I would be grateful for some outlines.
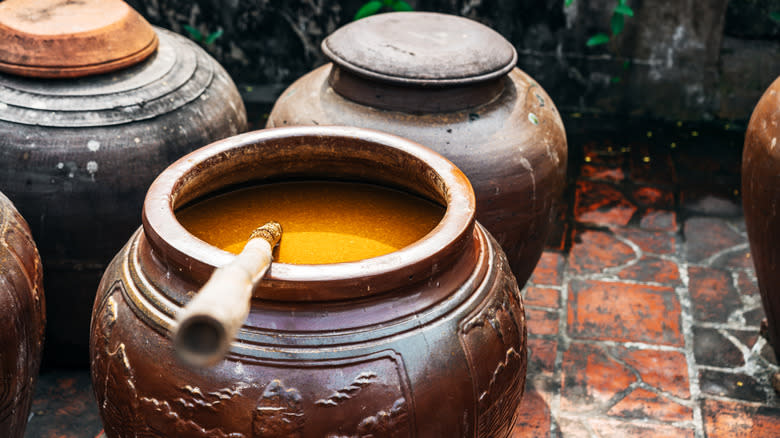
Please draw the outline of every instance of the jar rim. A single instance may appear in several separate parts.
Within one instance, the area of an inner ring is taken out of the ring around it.
[[[439,196],[446,209],[438,225],[420,240],[400,250],[381,256],[352,262],[315,265],[272,264],[264,279],[253,290],[254,298],[288,301],[335,300],[371,295],[417,282],[457,259],[473,239],[475,216],[475,196],[469,180],[454,164],[433,150],[412,141],[386,133],[361,128],[332,126],[309,126],[266,129],[235,136],[209,144],[183,157],[164,170],[150,186],[143,207],[143,232],[159,259],[198,282],[206,280],[215,267],[228,263],[234,256],[195,237],[178,222],[174,212],[177,207],[212,193],[238,184],[257,183],[280,177],[316,178],[329,173],[361,182],[407,185],[401,187],[427,197]]]

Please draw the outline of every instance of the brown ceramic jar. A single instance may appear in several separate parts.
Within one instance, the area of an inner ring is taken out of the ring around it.
[[[780,198],[780,77],[778,77],[764,94],[754,109],[746,134],[743,156],[742,171],[742,189],[745,220],[763,306],[768,322],[768,338],[775,351],[776,356],[780,359],[780,292],[780,271],[777,267],[780,263],[780,215],[777,209]]]
[[[0,314],[0,408],[0,437],[21,438],[24,434],[32,401],[33,390],[36,382],[42,353],[45,323],[45,302],[42,285],[42,266],[36,247],[26,223],[8,199],[0,192]]]
[[[405,137],[434,149],[455,163],[470,179],[477,198],[477,219],[494,235],[505,251],[519,284],[524,285],[538,261],[555,216],[555,205],[560,199],[565,185],[567,150],[565,131],[559,114],[550,97],[533,79],[516,67],[517,55],[514,47],[499,34],[481,24],[464,18],[434,13],[406,12],[382,14],[357,21],[342,27],[323,41],[322,50],[332,62],[302,77],[281,94],[269,116],[267,127],[298,125],[344,125],[371,128]]]
[[[189,154],[169,167],[151,186],[145,200],[143,226],[116,257],[103,277],[94,307],[91,338],[92,382],[107,436],[224,437],[464,437],[497,438],[509,436],[524,387],[526,367],[526,328],[521,297],[504,255],[494,239],[474,220],[474,195],[466,178],[456,167],[436,153],[413,142],[384,133],[347,127],[299,127],[259,131],[226,139]],[[213,271],[234,256],[193,237],[175,220],[174,209],[193,200],[233,187],[289,179],[332,179],[375,183],[404,190],[447,205],[445,214],[438,226],[418,242],[391,254],[355,262],[319,265],[274,264],[254,289],[250,313],[227,357],[211,369],[188,369],[175,356],[169,336],[176,316]]]
[[[190,39],[151,26],[124,2],[117,0],[85,0],[73,3],[50,0],[7,0],[0,3],[0,40],[20,40],[18,45],[0,44],[0,87],[0,188],[14,203],[28,221],[44,262],[44,277],[49,306],[45,364],[87,366],[88,360],[89,320],[96,287],[106,266],[140,223],[140,210],[148,185],[169,164],[195,148],[246,130],[246,113],[236,87],[220,65]],[[21,76],[26,73],[47,78]]]

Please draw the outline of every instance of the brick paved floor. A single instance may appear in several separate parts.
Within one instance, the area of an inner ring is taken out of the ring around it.
[[[739,172],[744,126],[669,124],[650,126],[646,123],[572,118],[566,120],[570,149],[570,183],[565,202],[547,249],[523,293],[529,324],[529,359],[528,384],[513,437],[780,437],[780,398],[768,384],[772,373],[778,371],[772,350],[759,334],[762,311],[741,214],[739,194]],[[44,373],[38,387],[27,437],[93,437],[101,430],[86,371]]]
[[[523,293],[527,310],[529,346],[528,384],[513,438],[554,436],[577,437],[780,437],[780,399],[769,384],[772,373],[779,371],[772,350],[758,332],[763,316],[739,201],[739,167],[742,137],[740,127],[711,126],[703,131],[681,124],[650,129],[624,129],[622,134],[570,133],[570,144],[584,141],[570,156],[570,190],[562,221]]]

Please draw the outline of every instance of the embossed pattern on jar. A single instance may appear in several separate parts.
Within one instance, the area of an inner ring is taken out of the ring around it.
[[[0,312],[4,315],[0,319],[0,436],[11,438],[21,438],[24,434],[31,406],[34,387],[37,380],[43,345],[45,322],[45,300],[42,284],[42,270],[41,261],[27,225],[9,200],[0,192]]]
[[[414,143],[386,134],[353,128],[323,127],[259,131],[218,142],[187,156],[170,167],[151,187],[144,210],[144,227],[135,234],[105,272],[94,308],[91,347],[93,383],[108,437],[133,435],[215,437],[410,437],[451,436],[506,437],[510,433],[525,383],[526,334],[523,304],[505,256],[493,238],[474,219],[474,199],[467,180],[450,162]],[[227,357],[212,369],[197,371],[186,367],[176,359],[168,336],[177,312],[215,267],[233,256],[190,236],[175,220],[174,207],[231,186],[290,177],[350,179],[401,189],[447,205],[444,218],[433,231],[414,244],[393,253],[361,261],[329,265],[272,265],[265,279],[255,286],[250,314]]]

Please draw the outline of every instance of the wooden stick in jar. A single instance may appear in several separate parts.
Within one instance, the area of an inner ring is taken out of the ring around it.
[[[173,335],[174,348],[181,359],[190,365],[203,367],[214,365],[222,359],[229,349],[232,341],[248,315],[254,284],[264,276],[272,260],[272,249],[281,239],[282,229],[278,222],[269,222],[254,231],[244,248],[230,263],[216,269],[197,294],[178,315]]]

